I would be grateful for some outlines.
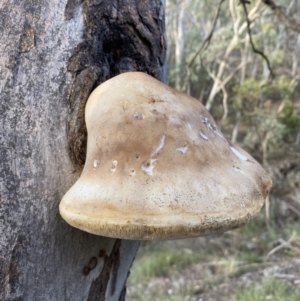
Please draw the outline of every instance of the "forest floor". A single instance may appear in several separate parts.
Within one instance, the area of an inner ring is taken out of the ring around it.
[[[127,289],[127,301],[162,301],[166,300],[177,301],[263,301],[267,300],[280,301],[300,301],[300,217],[288,211],[285,216],[275,216],[267,222],[263,211],[257,218],[241,229],[227,232],[220,236],[212,236],[172,241],[146,242],[142,243],[132,268]]]

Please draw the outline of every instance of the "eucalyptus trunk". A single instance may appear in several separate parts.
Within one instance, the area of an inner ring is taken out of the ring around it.
[[[185,3],[186,2],[177,0],[176,5],[175,33],[174,31],[175,42],[175,88],[181,91],[182,69],[184,53],[184,43],[185,39],[184,32],[184,26],[185,10],[184,12],[185,7]]]
[[[164,79],[163,68],[165,59],[164,8],[161,0],[136,1],[132,0],[77,0],[37,1],[2,0],[0,4],[0,196],[0,300],[20,300],[25,301],[46,300],[124,300],[126,278],[139,245],[139,241],[129,241],[95,236],[73,228],[64,222],[58,212],[58,206],[62,197],[79,176],[84,164],[87,136],[84,121],[84,107],[90,93],[99,84],[120,73],[137,70],[145,72],[159,79]]]

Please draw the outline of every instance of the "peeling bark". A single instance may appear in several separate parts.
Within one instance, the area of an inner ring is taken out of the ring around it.
[[[0,159],[0,300],[47,300],[124,300],[125,282],[139,243],[134,241],[118,240],[92,235],[70,227],[59,217],[58,206],[61,198],[79,176],[85,159],[86,131],[84,123],[84,107],[90,93],[96,86],[114,75],[131,70],[140,70],[162,79],[165,54],[164,21],[164,11],[160,0],[139,1],[127,0],[120,1],[96,0],[29,1],[3,0],[0,4]],[[97,282],[100,274],[101,283]]]

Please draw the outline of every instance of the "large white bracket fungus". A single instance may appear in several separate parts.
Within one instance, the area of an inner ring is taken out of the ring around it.
[[[129,72],[110,79],[95,89],[89,98],[86,108],[86,122],[88,134],[87,156],[82,175],[66,194],[60,204],[60,214],[72,226],[94,234],[125,239],[170,239],[190,237],[222,232],[242,226],[258,214],[271,187],[271,179],[260,165],[245,151],[227,141],[218,129],[212,117],[199,101],[169,87],[146,74],[137,72]]]

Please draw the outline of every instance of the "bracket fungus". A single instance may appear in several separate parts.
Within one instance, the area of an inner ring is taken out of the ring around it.
[[[88,134],[87,156],[84,168],[80,177],[63,198],[60,204],[60,214],[72,226],[94,234],[125,239],[173,239],[199,236],[215,233],[219,233],[242,226],[258,214],[271,187],[271,179],[257,161],[240,148],[227,140],[218,129],[213,118],[200,102],[193,98],[171,88],[148,75],[138,72],[128,72],[115,77],[102,84],[93,91],[87,103],[85,116]]]

